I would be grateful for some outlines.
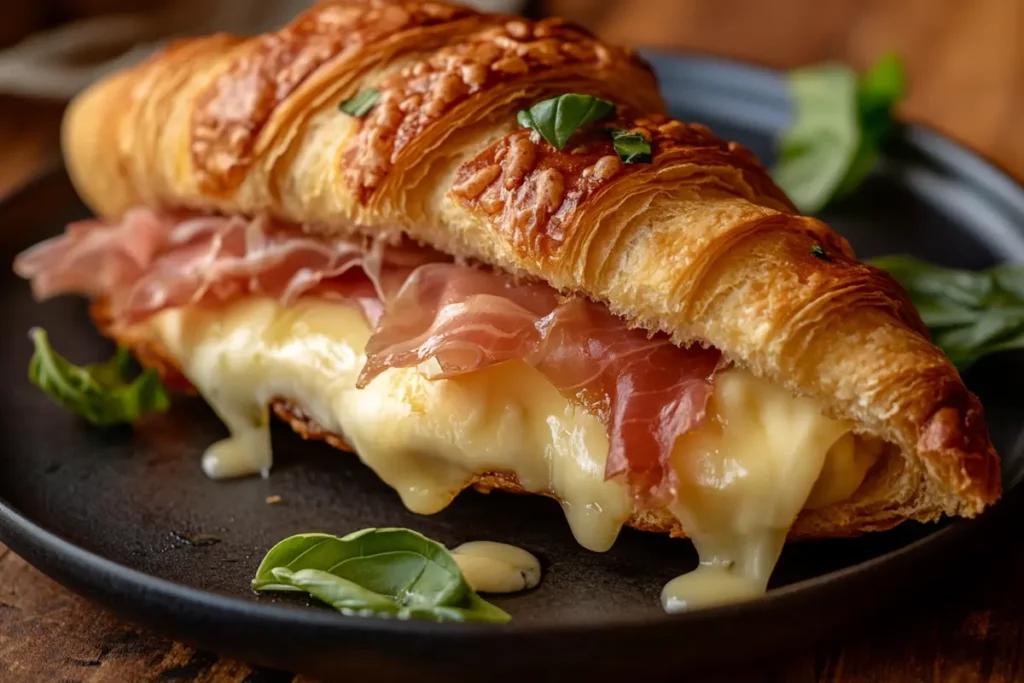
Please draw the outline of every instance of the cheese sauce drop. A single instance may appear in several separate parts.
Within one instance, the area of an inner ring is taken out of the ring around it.
[[[513,593],[537,587],[541,577],[541,567],[537,558],[530,553],[516,546],[501,543],[485,541],[476,541],[462,544],[451,551],[452,555],[470,586],[477,592],[492,593]]]

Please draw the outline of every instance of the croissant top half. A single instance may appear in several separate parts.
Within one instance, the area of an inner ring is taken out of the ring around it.
[[[178,42],[146,62],[94,85],[72,104],[64,121],[66,165],[82,197],[102,216],[115,217],[135,205],[275,216],[310,230],[378,235],[402,232],[449,253],[548,281],[553,287],[598,299],[637,326],[669,333],[678,344],[712,344],[739,365],[820,401],[830,415],[855,421],[858,429],[896,443],[905,456],[882,496],[864,501],[855,514],[883,525],[896,515],[930,519],[941,513],[973,515],[1000,495],[999,467],[979,401],[966,389],[953,365],[930,341],[918,315],[899,284],[882,272],[857,262],[848,242],[817,220],[799,216],[753,155],[741,146],[718,139],[707,128],[667,118],[652,70],[629,49],[611,46],[556,18],[536,22],[419,0],[342,0],[319,3],[280,31],[251,38],[222,35]],[[619,105],[610,127],[640,132],[651,141],[652,164],[623,164],[602,124],[576,134],[561,152],[516,122],[516,113],[541,99],[570,92],[596,95]],[[362,119],[340,112],[338,103],[372,87],[380,93],[374,108]]]

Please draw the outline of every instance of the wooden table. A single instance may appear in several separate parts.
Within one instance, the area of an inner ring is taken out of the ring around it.
[[[905,56],[911,76],[911,95],[901,111],[905,117],[931,124],[978,149],[1024,179],[1024,0],[641,0],[549,0],[548,6],[616,41],[710,51],[786,68],[826,59],[842,59],[863,67],[881,51],[895,48]],[[1008,537],[1011,546],[998,557],[980,556],[973,582],[949,584],[930,606],[893,624],[884,618],[859,637],[784,658],[752,673],[737,674],[731,679],[794,683],[837,682],[1006,682],[1024,679],[1024,541]],[[0,681],[78,681],[120,683],[153,680],[199,681],[217,683],[299,681],[287,674],[253,669],[244,664],[202,653],[126,624],[56,585],[0,545]],[[60,105],[0,101],[0,194],[7,193],[54,158]]]

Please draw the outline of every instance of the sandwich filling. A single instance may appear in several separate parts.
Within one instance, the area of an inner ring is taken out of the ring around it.
[[[630,329],[604,306],[583,298],[563,298],[544,284],[516,281],[501,273],[450,263],[442,255],[412,245],[391,246],[317,237],[264,221],[161,214],[139,209],[115,224],[96,222],[71,225],[66,234],[23,253],[16,265],[41,298],[71,291],[107,298],[114,316],[112,332],[156,340],[227,425],[232,436],[209,447],[202,460],[204,471],[215,479],[267,472],[271,468],[268,404],[284,398],[324,431],[340,436],[415,513],[440,512],[476,476],[494,473],[512,476],[524,489],[557,497],[579,543],[597,552],[610,548],[627,519],[650,508],[668,508],[694,543],[702,565],[667,585],[662,596],[666,609],[674,610],[763,593],[792,523],[803,508],[827,506],[852,496],[881,452],[881,443],[853,434],[853,424],[824,416],[815,401],[798,397],[723,360],[716,349],[675,346],[667,337]]]

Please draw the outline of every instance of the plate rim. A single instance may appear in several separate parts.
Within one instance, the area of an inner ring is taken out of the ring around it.
[[[64,564],[86,576],[94,574],[104,580],[116,580],[163,601],[178,600],[234,618],[253,618],[331,631],[338,634],[411,635],[433,638],[455,637],[465,644],[467,637],[480,644],[511,636],[544,638],[554,635],[599,635],[627,630],[636,634],[683,630],[779,611],[809,598],[853,576],[871,578],[927,557],[937,556],[995,526],[1022,497],[1019,476],[1004,488],[1003,499],[977,518],[950,520],[921,538],[863,562],[777,588],[753,600],[686,613],[606,618],[596,620],[496,625],[438,623],[415,620],[404,621],[348,617],[327,609],[315,609],[298,605],[259,602],[174,582],[131,568],[83,548],[45,529],[0,497],[0,539],[21,557],[38,559],[28,562],[72,591],[104,605],[90,593],[71,586],[56,565]],[[1020,216],[1024,225],[1024,187],[1016,176],[983,153],[970,148],[948,134],[918,122],[902,122],[895,139],[948,170],[967,159],[971,163],[958,177],[985,191],[987,199]],[[700,69],[710,66],[744,74],[749,78],[781,78],[783,72],[759,64],[695,52],[641,49],[643,56],[657,55],[657,59]],[[59,159],[0,201],[0,215],[27,200],[48,183],[64,179],[65,167]]]
[[[1016,485],[1004,499],[978,518],[952,520],[934,531],[894,550],[853,565],[771,590],[761,597],[688,613],[624,617],[576,622],[514,624],[437,623],[423,620],[396,620],[349,617],[331,610],[281,603],[257,602],[171,581],[129,567],[82,548],[37,524],[0,497],[0,540],[22,558],[39,553],[57,556],[57,562],[85,575],[93,573],[166,600],[184,600],[241,618],[258,617],[280,621],[298,620],[303,626],[385,634],[438,635],[438,631],[456,637],[471,637],[484,640],[511,635],[549,636],[567,633],[593,635],[619,629],[663,629],[670,626],[683,628],[783,609],[789,604],[812,596],[810,592],[838,583],[851,576],[870,578],[897,564],[918,561],[926,551],[928,556],[939,555],[968,536],[978,536],[1008,514],[1003,511],[1022,497]],[[54,578],[45,567],[29,562],[43,573]]]

